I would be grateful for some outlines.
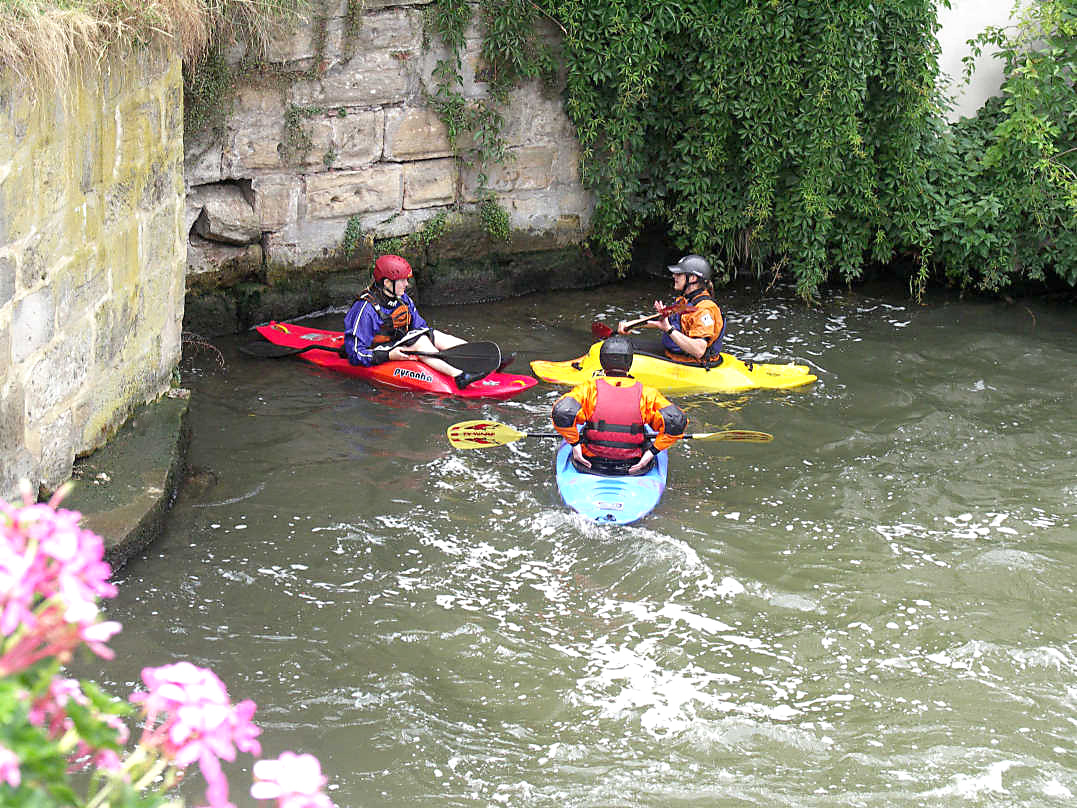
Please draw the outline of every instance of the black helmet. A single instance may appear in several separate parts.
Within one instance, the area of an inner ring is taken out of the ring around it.
[[[633,345],[630,338],[626,335],[614,334],[607,338],[602,344],[599,355],[600,363],[605,372],[618,372],[627,374],[633,362],[634,352]]]
[[[675,264],[668,267],[669,271],[674,274],[689,274],[694,275],[705,281],[710,281],[712,274],[711,268],[707,260],[700,256],[695,254],[691,254],[683,257]]]

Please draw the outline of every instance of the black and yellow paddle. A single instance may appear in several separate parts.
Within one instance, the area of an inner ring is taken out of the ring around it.
[[[446,430],[450,444],[456,449],[478,449],[508,444],[524,438],[562,438],[558,432],[537,432],[525,433],[505,424],[486,420],[472,420],[453,424]],[[765,443],[772,440],[773,436],[767,433],[751,430],[734,429],[712,432],[687,434],[682,436],[683,439],[710,441],[731,441]]]
[[[495,342],[469,342],[436,352],[424,352],[402,347],[405,352],[417,357],[422,356],[439,358],[460,370],[473,373],[488,373],[498,368],[502,360],[501,351]],[[338,354],[343,339],[335,339],[327,343],[315,343],[301,347],[293,347],[278,345],[268,341],[254,342],[238,347],[241,352],[261,358],[278,358],[297,355],[313,350],[322,350]]]

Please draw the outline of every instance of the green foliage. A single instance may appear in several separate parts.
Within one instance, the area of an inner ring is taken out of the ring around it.
[[[975,119],[966,119],[938,133],[933,164],[931,208],[927,211],[933,230],[933,260],[953,284],[992,292],[1016,283],[1049,281],[1052,274],[1072,286],[1077,284],[1077,172],[1077,96],[1073,93],[1074,67],[1077,62],[1077,2],[1073,0],[1047,0],[1030,5],[1013,29],[990,28],[977,38],[972,60],[987,45],[997,52],[1006,67],[1001,98],[990,99]]]
[[[303,123],[306,120],[326,115],[328,111],[323,107],[312,105],[298,105],[292,104],[286,109],[284,117],[284,133],[282,143],[283,151],[281,157],[287,163],[292,163],[304,160],[314,144]],[[331,150],[322,158],[328,168],[335,159],[335,154]]]
[[[482,229],[490,238],[496,241],[508,242],[511,236],[509,212],[502,208],[494,196],[487,196],[479,205],[479,218]]]
[[[419,230],[403,236],[375,240],[374,236],[363,231],[360,217],[352,216],[347,223],[339,250],[344,257],[348,258],[355,254],[361,244],[371,246],[377,255],[386,254],[396,254],[405,257],[414,264],[425,260],[427,247],[443,236],[448,227],[448,212],[442,211],[424,223]]]
[[[536,40],[533,30],[539,8],[528,0],[481,0],[480,10],[485,32],[475,79],[488,84],[489,97],[469,98],[463,94],[462,63],[461,54],[465,46],[465,33],[472,16],[472,6],[465,0],[437,0],[426,13],[424,24],[424,43],[428,42],[430,31],[436,33],[450,50],[451,58],[439,60],[433,71],[434,91],[427,99],[446,124],[450,144],[462,164],[478,166],[478,183],[481,189],[486,187],[488,166],[511,159],[502,135],[504,119],[499,109],[508,102],[510,90],[523,81],[540,76],[550,81],[556,70],[556,61],[552,49]]]
[[[937,22],[935,0],[827,0],[623,0],[595,3],[581,0],[481,1],[483,36],[478,80],[490,81],[489,99],[465,99],[459,72],[472,7],[464,0],[438,0],[428,11],[428,29],[438,34],[452,55],[435,68],[432,104],[440,111],[458,154],[481,167],[506,158],[497,108],[515,82],[553,72],[554,54],[538,44],[534,28],[541,13],[563,32],[564,102],[582,146],[581,179],[597,196],[591,240],[621,268],[628,266],[637,236],[649,225],[664,226],[680,249],[728,259],[727,278],[741,271],[794,281],[801,297],[811,299],[823,283],[855,281],[868,263],[913,269],[910,287],[919,295],[934,271],[962,284],[995,290],[1020,277],[1039,281],[1051,269],[1072,283],[1077,273],[1072,230],[1077,201],[1073,135],[1077,111],[1073,85],[1075,0],[1036,2],[1017,33],[991,30],[979,40],[1000,50],[1008,67],[1004,104],[985,110],[983,122],[946,126],[937,89]]]
[[[294,79],[317,77],[324,68],[324,51],[328,21],[323,17],[315,18],[313,37],[315,55],[309,70],[288,74],[279,67],[266,63],[261,56],[268,42],[297,25],[310,4],[308,0],[202,0],[211,11],[208,27],[213,33],[212,41],[194,58],[185,59],[183,63],[185,123],[185,134],[189,137],[210,129],[217,131],[229,114],[237,87],[241,81],[256,81],[273,84],[284,90]],[[224,50],[239,41],[247,46],[247,55],[236,64],[229,64],[223,57]]]
[[[188,64],[183,64],[184,92],[184,130],[189,133],[201,132],[209,129],[217,130],[222,126],[231,108],[234,78],[231,69],[217,48],[207,53],[195,68]]]
[[[346,225],[339,250],[346,259],[354,254],[364,239],[364,233],[362,229],[361,218],[356,215],[352,215],[349,219]]]
[[[481,3],[484,35],[481,53],[491,85],[491,102],[500,102],[514,82],[553,72],[555,61],[550,49],[537,44],[533,29],[540,11],[563,31],[564,101],[582,146],[581,179],[598,194],[591,239],[622,269],[628,265],[637,235],[650,223],[663,223],[681,248],[710,256],[727,255],[733,266],[761,272],[768,263],[790,271],[802,296],[809,297],[831,275],[850,280],[860,275],[866,255],[885,260],[901,247],[925,248],[927,234],[917,223],[913,204],[926,179],[922,140],[932,116],[936,65],[935,8],[933,0],[894,0],[888,3],[736,0],[719,4],[697,0],[624,0],[600,3],[554,0],[496,3]],[[501,159],[497,126],[476,111],[483,102],[464,100],[458,91],[461,47],[469,13],[463,0],[437,0],[433,26],[457,58],[438,64],[435,98],[455,144],[468,131],[479,162]]]

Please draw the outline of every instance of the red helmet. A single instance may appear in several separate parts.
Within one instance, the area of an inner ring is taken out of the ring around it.
[[[379,282],[383,279],[387,278],[395,281],[412,276],[412,269],[409,263],[402,257],[390,253],[379,257],[376,261],[373,276],[375,282]]]

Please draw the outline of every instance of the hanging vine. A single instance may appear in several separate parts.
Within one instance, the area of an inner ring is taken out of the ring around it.
[[[581,179],[597,196],[591,238],[620,268],[628,265],[636,239],[646,225],[664,226],[679,248],[726,259],[727,277],[744,270],[770,278],[784,274],[807,300],[826,282],[857,280],[870,262],[906,274],[916,295],[935,272],[965,285],[997,289],[1025,272],[1042,279],[1048,265],[1071,283],[1077,282],[1077,254],[1072,236],[1077,145],[1069,134],[1077,111],[1072,90],[1077,0],[1049,0],[1031,5],[1030,20],[1015,31],[989,30],[980,43],[999,49],[1008,65],[1007,104],[984,111],[990,124],[947,126],[936,85],[938,48],[935,0],[724,0],[515,0],[511,2],[438,0],[429,11],[430,26],[453,55],[438,65],[432,102],[446,120],[454,145],[470,138],[468,158],[485,165],[504,158],[499,107],[509,86],[536,75],[553,73],[557,59],[565,68],[564,104],[582,146]],[[465,33],[476,8],[483,24],[481,54],[491,85],[488,99],[465,99],[460,76]],[[562,34],[560,55],[538,48],[537,20],[551,20]],[[993,210],[1013,213],[1001,233]],[[961,158],[973,158],[973,172]]]

